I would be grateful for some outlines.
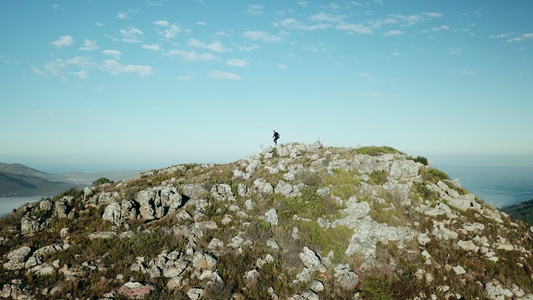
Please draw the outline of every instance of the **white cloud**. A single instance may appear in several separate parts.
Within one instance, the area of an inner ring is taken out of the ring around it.
[[[372,78],[373,76],[367,73],[362,73],[358,75],[359,77],[368,78]]]
[[[452,47],[454,48],[449,48],[447,54],[450,55],[460,55],[461,53],[461,48],[457,47]]]
[[[299,1],[296,3],[302,7],[307,7],[309,3],[306,1]]]
[[[157,51],[160,51],[161,50],[160,46],[156,44],[153,44],[149,45],[145,44],[141,46],[145,49]]]
[[[123,37],[122,41],[128,43],[136,43],[140,42],[139,38],[143,36],[144,34],[142,31],[134,27],[129,27],[126,29],[121,29],[120,32],[123,36]]]
[[[201,21],[199,21],[195,23],[199,26],[206,26],[207,24],[208,23]]]
[[[360,24],[345,23],[341,23],[336,26],[337,31],[338,30],[342,30],[356,33],[365,34],[372,34],[373,32],[370,28],[364,25]]]
[[[285,39],[279,36],[272,35],[266,32],[262,31],[247,31],[243,33],[245,37],[251,39],[255,41],[261,40],[267,42],[280,42],[285,40]]]
[[[77,72],[73,72],[69,73],[72,74],[76,76],[80,79],[84,80],[88,78],[88,72],[83,70],[81,71]]]
[[[187,44],[192,47],[197,48],[202,48],[217,52],[231,52],[231,50],[224,47],[220,41],[214,41],[214,42],[210,44],[206,44],[196,39],[190,39],[188,43]]]
[[[193,82],[193,81],[190,77],[186,76],[180,76],[179,75],[178,80],[186,82]]]
[[[249,4],[248,7],[250,7],[246,10],[246,14],[247,13],[251,15],[258,15],[263,14],[263,12],[264,6],[258,4],[252,5],[254,4]]]
[[[277,68],[283,70],[287,69],[287,66],[282,64],[281,64],[277,66]]]
[[[240,77],[238,74],[226,72],[218,71],[212,71],[208,73],[209,77],[222,79],[239,80],[241,79],[241,75]]]
[[[405,34],[405,32],[398,30],[393,30],[389,31],[383,34],[385,36],[393,36]]]
[[[68,73],[64,71],[71,66],[75,66],[79,68],[89,68],[95,65],[90,58],[77,56],[70,59],[66,61],[58,58],[54,61],[49,62],[44,65],[46,71],[53,76],[61,77],[62,79],[66,81],[66,74],[73,74],[72,72]]]
[[[96,41],[91,41],[87,39],[85,39],[84,43],[84,47],[79,48],[79,50],[90,51],[96,50],[100,48],[96,45]]]
[[[141,76],[145,76],[153,74],[155,71],[151,66],[133,65],[123,65],[113,59],[109,60],[102,62],[101,69],[112,74],[131,73],[137,74]]]
[[[71,46],[74,42],[74,39],[69,35],[65,35],[67,36],[60,36],[60,39],[50,43],[53,45],[59,48],[67,46]]]
[[[402,55],[398,52],[392,52],[391,55],[396,57],[397,56]]]
[[[40,76],[45,77],[47,76],[45,72],[44,72],[38,68],[34,66],[32,66],[31,69],[35,74]]]
[[[245,67],[249,66],[249,62],[244,60],[238,59],[229,59],[231,60],[227,60],[226,63],[229,66],[241,67]]]
[[[164,20],[157,20],[159,21],[154,21],[153,24],[155,24],[159,26],[168,27],[170,26],[169,22]]]
[[[124,19],[128,19],[128,18],[125,12],[119,12],[117,15],[118,18],[124,20]]]
[[[178,50],[171,50],[166,53],[166,55],[171,56],[172,56],[176,55],[181,57],[184,61],[207,61],[218,60],[218,57],[210,53],[207,53],[199,54],[193,51],[187,52],[188,51]]]
[[[172,39],[176,37],[178,33],[185,32],[191,33],[190,32],[190,30],[183,28],[175,24],[171,24],[168,29],[166,29],[163,31],[157,30],[157,31],[159,34],[160,35],[167,39]]]
[[[512,34],[508,33],[505,33],[507,34],[493,35],[489,36],[489,38],[494,39],[502,39],[507,38]]]
[[[473,70],[464,70],[460,71],[461,74],[468,75],[473,75],[477,74],[477,72]]]
[[[314,15],[310,17],[311,20],[317,22],[331,22],[336,23],[334,22],[339,22],[346,18],[346,16],[344,15],[335,15],[322,12],[319,13]]]
[[[526,33],[528,34],[524,34],[519,37],[513,38],[506,41],[508,42],[519,42],[523,41],[527,39],[532,39],[533,37],[533,33]]]
[[[57,4],[53,4],[52,7],[54,10],[63,10],[63,6],[62,8],[61,6]]]
[[[247,46],[240,46],[239,49],[240,52],[249,52],[260,48],[259,46],[254,44],[255,45]]]
[[[308,25],[296,20],[296,19],[292,18],[288,18],[279,22],[275,22],[273,25],[276,27],[285,27],[292,30],[302,30],[309,31],[313,30],[326,29],[331,27],[331,25],[329,24],[324,24]]]
[[[105,50],[101,52],[105,55],[116,57],[114,58],[119,59],[122,54],[122,52],[117,50]]]
[[[101,27],[104,25],[102,23],[98,22],[94,24],[96,25],[94,26]]]

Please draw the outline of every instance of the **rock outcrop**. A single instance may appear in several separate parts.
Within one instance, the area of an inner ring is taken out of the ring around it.
[[[260,153],[230,164],[195,164],[174,166],[141,174],[135,178],[71,193],[24,206],[0,221],[0,298],[15,299],[54,298],[83,299],[92,296],[102,299],[130,298],[231,299],[426,299],[533,299],[533,257],[532,228],[487,205],[445,174],[390,147],[336,148],[316,144],[289,144],[266,148]]]

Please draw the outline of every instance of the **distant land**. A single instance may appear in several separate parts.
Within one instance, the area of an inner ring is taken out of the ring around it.
[[[142,171],[138,170],[132,171],[125,171],[88,173],[76,172],[78,173],[55,174],[43,172],[18,163],[9,164],[0,162],[0,197],[13,197],[42,196],[50,197],[72,188],[80,189],[91,185],[93,181],[99,178],[104,177],[114,181],[135,177]]]
[[[512,218],[521,220],[525,222],[533,225],[533,199],[527,201],[508,206],[500,208],[500,210],[510,215]]]

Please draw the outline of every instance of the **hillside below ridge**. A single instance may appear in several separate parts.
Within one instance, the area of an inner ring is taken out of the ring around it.
[[[424,157],[412,158],[390,147],[337,148],[316,143],[310,144],[293,143],[264,148],[261,153],[227,164],[186,164],[145,172],[134,178],[83,190],[70,190],[53,198],[25,205],[0,221],[0,298],[139,299],[509,299],[533,299],[533,248],[531,227],[486,204],[462,187],[459,181],[434,168]]]

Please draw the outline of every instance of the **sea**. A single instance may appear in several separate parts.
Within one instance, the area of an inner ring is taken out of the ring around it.
[[[428,156],[427,158],[434,168],[438,169],[446,173],[453,179],[457,178],[461,183],[462,187],[466,189],[491,206],[498,208],[515,204],[533,199],[533,156],[455,156]],[[35,202],[41,200],[41,196],[33,197],[14,197],[0,198],[0,217],[5,216],[23,204],[29,202]]]
[[[491,206],[498,208],[515,204],[533,199],[533,156],[475,156],[469,155],[467,156],[437,156],[427,157],[433,167],[442,171],[448,174],[450,178],[457,178],[461,183],[462,187],[466,189]]]

